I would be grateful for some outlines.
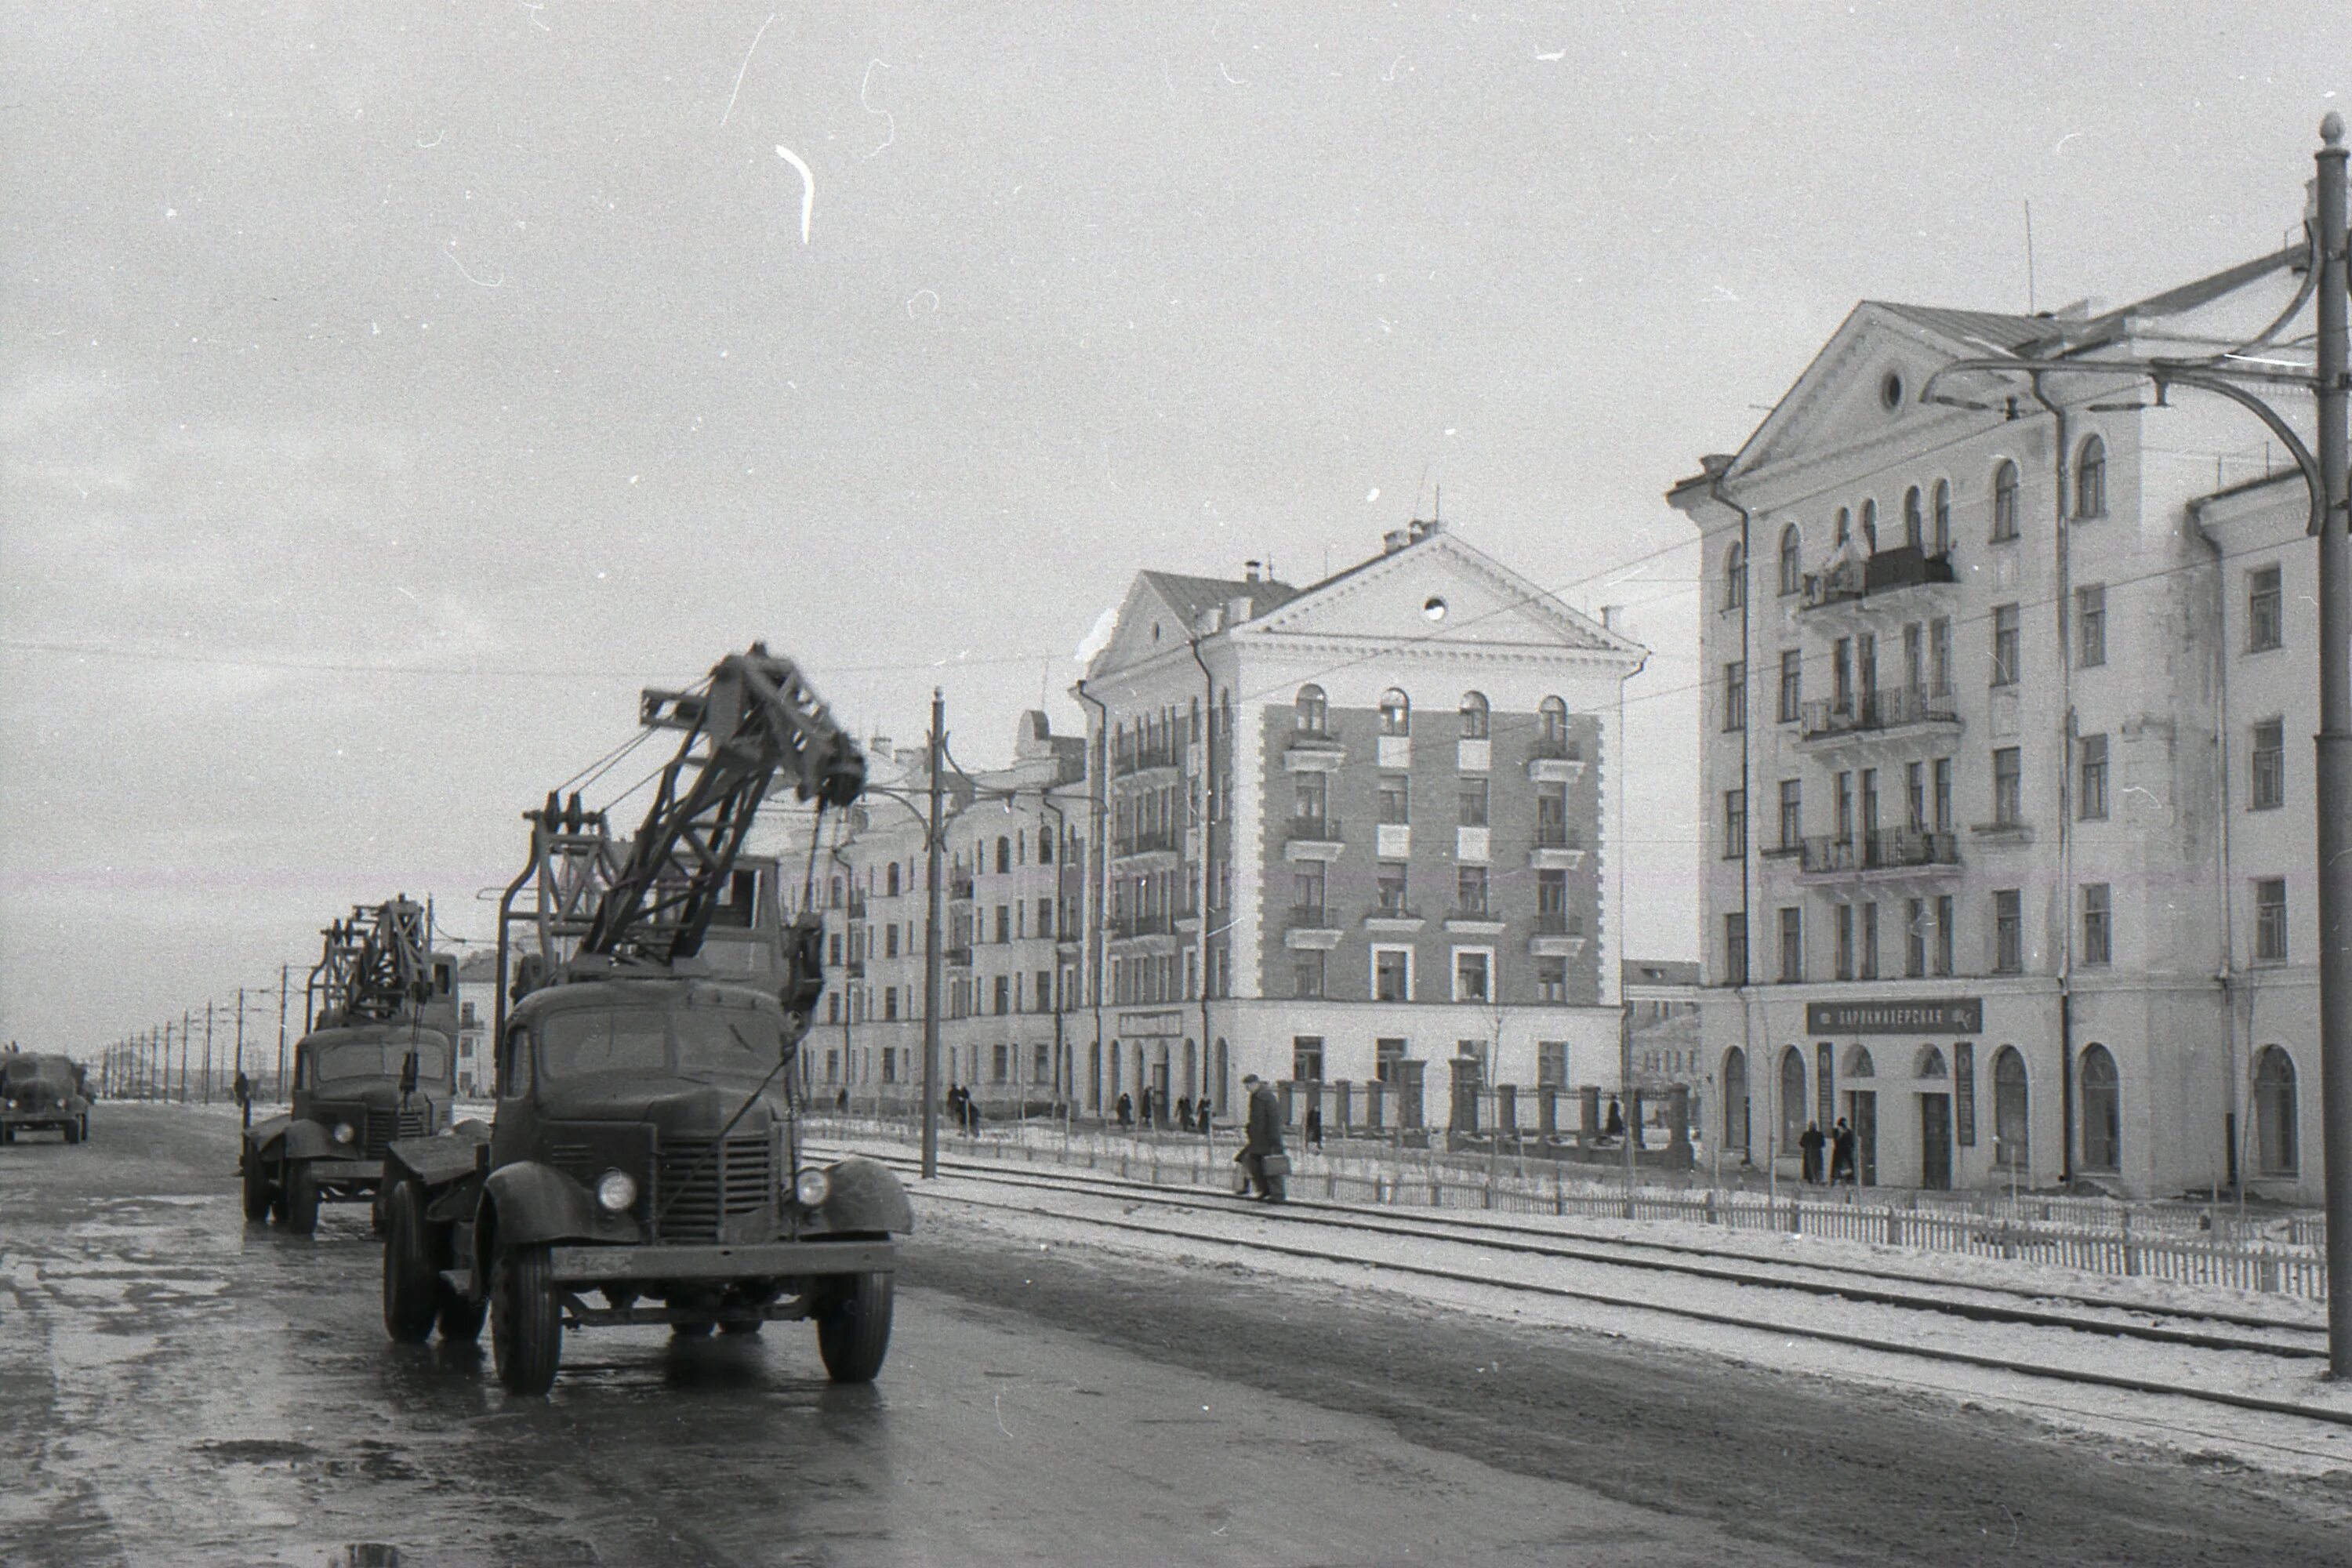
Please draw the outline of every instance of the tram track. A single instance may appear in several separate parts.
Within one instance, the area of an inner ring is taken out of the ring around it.
[[[1847,1282],[1801,1279],[1772,1270],[1787,1268],[1921,1282],[1916,1276],[1874,1276],[1870,1271],[1811,1264],[1782,1266],[1748,1258],[1739,1269],[1638,1254],[1698,1251],[1637,1242],[1555,1244],[1528,1238],[1526,1230],[1486,1222],[1376,1221],[1349,1207],[1307,1201],[1236,1209],[1234,1200],[1087,1173],[1052,1175],[967,1161],[942,1161],[942,1174],[997,1187],[1298,1226],[1695,1279],[1747,1289],[1788,1291],[1993,1324],[2052,1330],[2299,1362],[2325,1355],[2325,1348],[2140,1323]],[[1767,1321],[1749,1315],[1557,1283],[1530,1280],[1265,1237],[1233,1238],[1127,1217],[1113,1217],[929,1189],[922,1194],[940,1201],[1139,1235],[1492,1289],[2049,1380],[2171,1397],[2352,1428],[2352,1412],[2216,1388],[1917,1342],[1800,1321]],[[2234,1321],[2317,1337],[2318,1331],[2271,1319],[2226,1317],[2082,1298],[2062,1298],[2111,1310],[2162,1315],[2182,1321]],[[1937,1282],[1946,1289],[2027,1297],[2022,1289]],[[893,1153],[876,1157],[903,1172],[918,1168],[913,1157]]]

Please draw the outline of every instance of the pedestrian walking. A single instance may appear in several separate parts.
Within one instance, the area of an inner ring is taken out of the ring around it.
[[[1310,1107],[1307,1111],[1304,1121],[1305,1141],[1307,1145],[1319,1151],[1322,1147],[1323,1138],[1321,1111],[1318,1105]]]
[[[1798,1141],[1801,1158],[1801,1181],[1807,1184],[1818,1184],[1823,1177],[1822,1154],[1826,1141],[1816,1121],[1809,1121],[1804,1132]]]
[[[1153,1126],[1154,1104],[1152,1089],[1148,1086],[1141,1091],[1140,1105],[1140,1125],[1148,1131]]]
[[[982,1118],[981,1107],[977,1100],[967,1093],[964,1102],[965,1130],[969,1135],[975,1138],[979,1136]]]
[[[1842,1179],[1849,1185],[1857,1185],[1856,1135],[1844,1118],[1839,1118],[1835,1123],[1831,1143],[1830,1184],[1834,1185]]]
[[[1179,1097],[1177,1103],[1177,1121],[1179,1130],[1188,1131],[1192,1131],[1192,1102],[1190,1095]]]
[[[1286,1162],[1282,1142],[1280,1109],[1274,1089],[1254,1074],[1244,1076],[1243,1082],[1247,1100],[1246,1140],[1238,1157],[1263,1201],[1281,1201]]]
[[[1196,1106],[1197,1130],[1204,1135],[1210,1133],[1212,1127],[1210,1100],[1204,1096]]]
[[[1622,1137],[1624,1131],[1624,1123],[1619,1100],[1613,1096],[1609,1104],[1604,1130],[1604,1137]]]
[[[1132,1102],[1129,1094],[1123,1091],[1118,1095],[1116,1104],[1117,1125],[1123,1131],[1132,1126]]]

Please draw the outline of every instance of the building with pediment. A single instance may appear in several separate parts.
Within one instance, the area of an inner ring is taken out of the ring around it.
[[[1737,453],[1712,457],[1668,493],[1704,539],[1702,768],[1711,844],[1705,864],[1703,1059],[1718,1089],[1712,1131],[1726,1162],[1777,1160],[1792,1174],[1805,1125],[1848,1120],[1860,1134],[1862,1182],[1933,1187],[2084,1183],[2138,1196],[2235,1187],[2310,1202],[2320,1193],[2314,785],[2315,598],[2306,489],[2292,461],[2244,410],[2194,385],[2197,364],[2309,363],[2293,328],[2306,254],[2300,245],[2119,310],[2014,315],[1863,302]],[[2163,397],[2122,361],[2167,360],[2183,372]],[[2277,399],[2283,417],[2310,421],[2308,400]]]
[[[1311,1101],[1328,1129],[1471,1129],[1498,1111],[1532,1131],[1538,1089],[1618,1085],[1622,689],[1645,651],[1432,522],[1391,533],[1381,554],[1300,589],[1252,572],[1237,581],[1140,572],[1075,692],[1086,708],[1097,784],[1092,883],[1100,1005],[1076,1080],[1085,1109],[1105,1110],[1150,1091],[1156,1121],[1185,1100],[1238,1113],[1243,1074],[1283,1083],[1295,1121]]]

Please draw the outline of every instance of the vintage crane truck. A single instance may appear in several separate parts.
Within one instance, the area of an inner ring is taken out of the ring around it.
[[[249,1222],[278,1217],[295,1235],[313,1233],[322,1202],[369,1201],[373,1225],[382,1229],[381,1187],[386,1150],[395,1137],[433,1133],[447,1124],[454,1092],[453,1047],[457,1023],[455,959],[430,950],[431,908],[401,896],[379,905],[360,906],[325,929],[322,954],[306,989],[304,1033],[296,1045],[289,1112],[253,1121],[243,1131],[240,1168],[244,1213]]]
[[[66,1144],[75,1144],[88,1141],[90,1099],[83,1068],[62,1055],[11,1051],[0,1056],[0,1143],[13,1142],[20,1132],[47,1130],[58,1131]]]
[[[500,901],[494,1122],[393,1143],[383,1280],[383,1320],[395,1341],[474,1337],[488,1313],[498,1378],[512,1394],[544,1394],[558,1373],[565,1328],[667,1323],[675,1335],[756,1332],[765,1321],[814,1319],[823,1364],[835,1382],[870,1382],[884,1363],[891,1327],[896,1241],[913,1223],[898,1178],[873,1161],[810,1162],[801,1149],[799,1046],[822,988],[821,921],[812,910],[783,922],[772,887],[738,864],[753,816],[780,769],[821,814],[851,805],[864,788],[864,760],[790,663],[757,645],[721,660],[695,692],[645,692],[642,722],[686,732],[635,838],[619,845],[576,795],[530,812],[532,858]]]

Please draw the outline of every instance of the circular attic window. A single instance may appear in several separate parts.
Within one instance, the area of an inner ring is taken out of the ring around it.
[[[1883,405],[1891,411],[1899,410],[1903,403],[1905,393],[1905,384],[1901,373],[1890,370],[1884,376],[1879,389]]]
[[[1448,608],[1446,602],[1442,596],[1432,595],[1423,603],[1423,611],[1425,617],[1433,623],[1442,621],[1445,618]]]

